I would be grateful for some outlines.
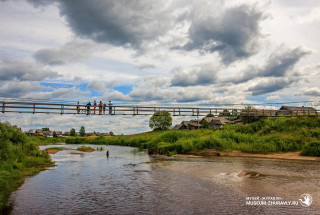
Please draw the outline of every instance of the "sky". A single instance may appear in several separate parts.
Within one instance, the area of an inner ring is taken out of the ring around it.
[[[320,54],[320,2],[316,0],[219,0],[215,1],[201,0],[100,0],[83,1],[63,0],[0,0],[0,97],[79,101],[84,104],[95,99],[105,101],[112,100],[114,104],[169,104],[218,105],[238,103],[252,103],[257,104],[296,101],[314,101],[303,105],[320,107]],[[75,116],[12,114],[0,114],[0,121],[8,121],[26,130],[33,128],[49,127],[53,130],[69,131],[72,126],[77,130],[84,124],[87,131],[113,132],[117,134],[148,131],[149,117],[135,116]],[[174,117],[174,124],[188,118]]]

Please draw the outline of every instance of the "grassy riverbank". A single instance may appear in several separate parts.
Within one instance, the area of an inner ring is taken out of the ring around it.
[[[0,212],[5,205],[12,191],[16,190],[23,182],[26,176],[31,176],[36,174],[48,166],[53,165],[49,156],[47,153],[41,153],[38,149],[38,145],[43,142],[38,138],[32,138],[28,137],[23,133],[16,127],[4,123],[0,123],[0,191]]]
[[[279,152],[288,152],[301,151],[301,155],[312,156],[320,156],[320,117],[289,117],[287,118],[266,118],[250,124],[228,126],[214,130],[206,129],[191,131],[179,131],[175,130],[165,131],[149,132],[140,134],[109,137],[100,137],[92,139],[79,137],[66,139],[66,143],[108,144],[113,145],[133,146],[148,149],[154,149],[156,152],[169,154],[184,153],[190,153],[201,154],[203,150],[209,149],[222,150],[238,150],[242,152],[253,153],[261,153],[265,154]]]

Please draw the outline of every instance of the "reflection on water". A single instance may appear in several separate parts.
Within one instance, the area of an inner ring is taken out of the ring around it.
[[[57,166],[52,168],[26,180],[22,187],[11,196],[13,207],[12,214],[150,214],[282,214],[316,214],[319,209],[319,194],[320,170],[318,162],[302,161],[291,161],[249,158],[195,158],[168,160],[164,162],[149,162],[150,158],[147,154],[130,147],[108,146],[101,146],[110,151],[110,158],[106,158],[106,150],[80,154],[70,154],[79,145],[67,145],[68,149],[51,155]],[[281,197],[285,200],[296,201],[302,193],[309,193],[313,198],[313,204],[307,208],[300,206],[246,206],[246,197],[259,196]],[[151,157],[152,161],[160,159]]]

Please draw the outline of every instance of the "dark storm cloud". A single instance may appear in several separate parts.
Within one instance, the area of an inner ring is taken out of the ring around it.
[[[0,66],[0,80],[3,81],[15,80],[20,81],[39,81],[43,80],[47,78],[56,78],[60,76],[55,72],[50,71],[45,69],[40,65],[32,63],[22,61],[8,58],[2,60],[2,64]]]
[[[286,77],[292,70],[298,61],[307,54],[311,53],[301,47],[298,47],[293,49],[288,49],[280,48],[268,58],[264,66],[260,68],[253,65],[249,65],[241,74],[230,77],[225,78],[224,82],[229,82],[237,84],[246,82],[255,78],[260,77]]]
[[[260,81],[255,85],[252,87],[248,88],[248,91],[252,92],[252,95],[256,96],[258,95],[262,95],[268,93],[274,92],[282,89],[290,87],[290,85],[294,82],[293,80],[289,80],[285,78],[271,78],[264,80]]]
[[[254,7],[253,8],[247,5],[243,5],[228,9],[223,12],[221,16],[217,17],[210,16],[203,18],[201,14],[193,20],[189,30],[189,37],[190,41],[183,47],[186,50],[197,50],[205,52],[213,52],[218,51],[225,63],[230,63],[239,59],[246,58],[258,52],[258,41],[261,35],[259,24],[264,18],[263,13]]]
[[[168,31],[174,22],[173,17],[168,9],[166,4],[162,1],[138,0],[124,0],[120,1],[108,0],[78,1],[75,4],[75,0],[56,0],[59,4],[60,14],[65,17],[68,22],[70,27],[77,35],[85,38],[89,38],[97,42],[104,43],[108,43],[117,46],[139,47],[144,41],[154,40]],[[30,0],[33,4],[37,4],[38,1],[34,1]]]
[[[174,74],[171,81],[171,86],[188,86],[205,85],[209,85],[215,83],[217,79],[217,72],[212,65],[209,65],[205,64],[207,65],[202,65],[194,67],[189,70],[184,70],[181,68],[176,68],[172,71]]]
[[[44,64],[53,65],[61,65],[74,62],[80,62],[89,58],[93,52],[99,48],[94,42],[86,40],[83,41],[79,40],[74,40],[76,41],[72,41],[57,49],[42,49],[38,51],[34,54],[35,59],[39,62]]]
[[[286,50],[278,52],[277,52],[270,56],[266,64],[259,73],[258,75],[267,77],[268,76],[280,77],[284,76],[288,73],[287,72],[291,71],[296,63],[305,55],[310,53],[309,51],[305,50],[301,47],[297,47],[297,48],[290,50]]]

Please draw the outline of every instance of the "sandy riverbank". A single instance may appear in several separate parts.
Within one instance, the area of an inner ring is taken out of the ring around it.
[[[207,150],[203,151],[203,153],[204,156],[220,156],[239,157],[252,157],[261,158],[278,159],[297,160],[319,161],[320,161],[320,157],[302,156],[301,157],[300,152],[291,152],[279,153],[263,154],[259,154],[247,153],[239,151],[219,151],[219,152],[215,150]]]

